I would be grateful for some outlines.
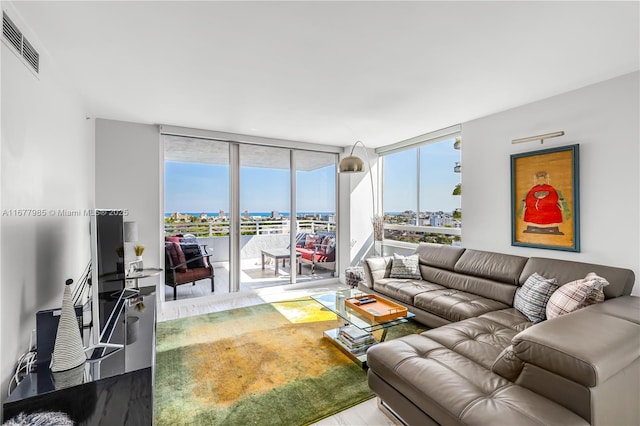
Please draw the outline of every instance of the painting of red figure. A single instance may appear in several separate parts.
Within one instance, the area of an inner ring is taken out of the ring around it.
[[[578,145],[574,145],[565,150],[560,149],[544,150],[512,156],[512,168],[513,232],[512,238],[515,245],[527,245],[572,250],[577,251],[575,224],[575,193],[574,171],[577,166],[574,160]]]

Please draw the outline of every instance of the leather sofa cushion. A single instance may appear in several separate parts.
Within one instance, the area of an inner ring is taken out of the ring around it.
[[[422,264],[449,270],[453,271],[455,265],[464,251],[464,249],[457,247],[424,243],[420,243],[416,249],[415,253],[419,255],[420,263]]]
[[[384,278],[376,281],[373,288],[378,292],[409,304],[413,304],[415,295],[425,292],[444,289],[443,286],[431,283],[421,280],[399,279],[389,278]]]
[[[512,339],[518,332],[486,318],[472,318],[426,331],[423,335],[460,354],[474,361],[487,369],[491,369],[493,364],[503,350],[510,345]]]
[[[532,322],[525,316],[515,308],[508,308],[500,310],[486,313],[480,316],[480,318],[486,318],[513,330],[519,332],[531,326]]]
[[[594,387],[602,383],[628,365],[640,356],[640,324],[603,314],[597,310],[591,311],[599,305],[594,305],[573,313],[543,322],[527,329],[515,336],[512,343],[516,354],[524,363],[529,363],[589,387]],[[594,335],[599,337],[597,341],[593,340]]]
[[[587,424],[584,420],[557,404],[526,389],[515,385],[471,360],[449,349],[434,341],[423,333],[422,335],[411,335],[373,346],[368,352],[369,375],[376,375],[403,395],[424,412],[441,424],[507,424],[528,425],[555,424]]]
[[[515,285],[518,285],[518,280],[524,267],[527,262],[527,258],[523,257],[492,252],[481,251],[466,249],[456,264],[454,270],[459,273],[486,278],[493,280]],[[540,272],[541,275],[548,276]]]
[[[619,297],[607,301],[607,303],[602,303],[595,305],[593,305],[588,308],[590,312],[603,314],[633,322],[640,325],[640,297]]]
[[[476,294],[487,298],[496,300],[508,305],[512,305],[515,293],[518,287],[511,284],[507,284],[495,281],[489,279],[476,277],[431,267],[424,265],[420,265],[423,280],[442,285],[445,287]]]
[[[479,316],[487,312],[508,308],[509,306],[496,300],[490,299],[474,294],[452,289],[435,290],[416,294],[414,298],[414,306],[453,322]]]
[[[589,425],[589,422],[558,404],[531,391],[519,386],[512,385],[498,390],[488,398],[483,398],[466,410],[461,419],[464,424],[489,425],[512,425],[525,426],[558,425],[568,426],[573,425]]]
[[[565,284],[585,277],[588,273],[593,272],[609,281],[610,284],[604,288],[604,292],[607,299],[630,294],[635,280],[635,276],[632,270],[627,269],[594,264],[554,259],[532,257],[527,262],[519,279],[521,285],[528,277],[528,276],[535,272],[548,278],[556,278],[560,286]]]
[[[422,335],[410,335],[375,345],[368,350],[367,361],[371,369],[426,413],[445,408],[455,419],[466,409],[468,405],[479,399],[487,397],[500,388],[510,384],[507,380],[488,371],[473,361]]]
[[[515,382],[523,368],[524,364],[516,355],[512,345],[509,345],[500,353],[491,366],[491,370],[510,381]]]

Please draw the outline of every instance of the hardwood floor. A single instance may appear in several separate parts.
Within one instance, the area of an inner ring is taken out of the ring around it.
[[[169,297],[166,302],[162,302],[158,308],[158,321],[163,321],[248,306],[276,301],[308,296],[313,294],[347,288],[336,279],[324,280],[262,288],[253,289],[236,293],[228,293],[208,294],[204,296],[174,301]],[[345,426],[394,426],[393,422],[378,409],[376,399],[372,399],[362,403],[315,423],[315,425],[322,426],[338,425]],[[193,287],[188,285],[183,287]]]

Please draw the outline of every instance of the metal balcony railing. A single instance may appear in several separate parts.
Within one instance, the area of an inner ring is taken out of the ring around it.
[[[229,223],[225,221],[215,222],[178,223],[165,223],[165,235],[190,234],[201,238],[229,236]],[[241,235],[257,235],[280,234],[289,234],[290,224],[289,220],[241,221],[240,228]],[[328,221],[303,219],[297,221],[297,225],[296,232],[308,232],[312,233],[319,232],[336,232],[336,223]]]
[[[460,227],[422,226],[403,224],[394,224],[384,223],[384,241],[398,241],[408,243],[416,244],[420,242],[425,242],[449,245],[457,245],[461,240],[462,229]]]

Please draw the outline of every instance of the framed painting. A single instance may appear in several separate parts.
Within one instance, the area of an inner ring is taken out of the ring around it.
[[[511,201],[512,245],[529,247],[580,252],[579,219],[579,144],[566,146],[511,155]]]

